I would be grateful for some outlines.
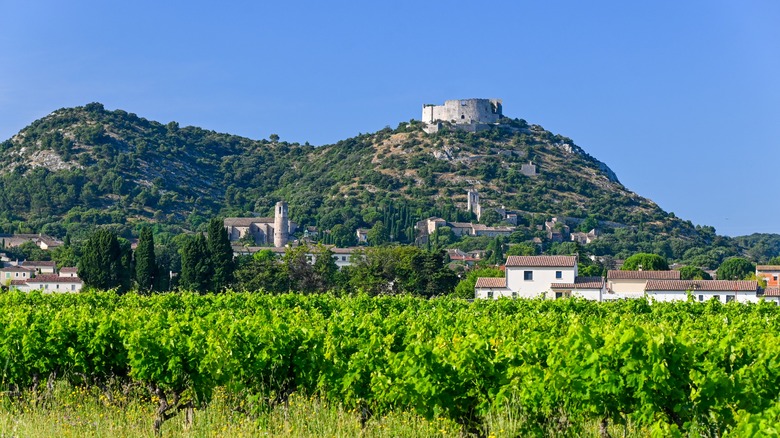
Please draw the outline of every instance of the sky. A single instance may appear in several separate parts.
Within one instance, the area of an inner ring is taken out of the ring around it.
[[[504,113],[571,138],[588,153],[609,165],[626,187],[694,224],[714,226],[719,234],[735,236],[761,232],[780,233],[780,198],[777,184],[780,160],[780,1],[637,1],[492,1],[295,2],[247,1],[42,1],[0,0],[0,142],[58,108],[101,102],[109,109],[122,109],[162,123],[172,122],[259,139],[276,133],[285,141],[323,145],[421,117],[422,104],[462,98],[502,98]]]

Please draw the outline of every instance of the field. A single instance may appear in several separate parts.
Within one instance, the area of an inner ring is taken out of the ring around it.
[[[780,309],[772,304],[667,303],[510,300],[471,303],[454,299],[381,298],[251,294],[163,294],[149,297],[106,293],[55,295],[8,293],[0,295],[0,361],[3,365],[0,404],[0,436],[280,436],[744,436],[777,434],[780,421]]]

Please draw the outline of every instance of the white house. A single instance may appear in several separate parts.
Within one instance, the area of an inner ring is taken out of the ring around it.
[[[21,266],[32,270],[39,274],[56,274],[56,262],[52,261],[24,261],[20,263],[20,267]]]
[[[764,291],[763,297],[765,301],[773,302],[780,305],[780,287],[767,287]]]
[[[506,270],[507,286],[510,290],[518,292],[518,296],[532,298],[542,295],[550,291],[552,283],[574,283],[577,276],[577,256],[508,256],[506,264]]]
[[[53,293],[80,292],[84,284],[81,279],[77,277],[67,277],[56,275],[39,275],[34,278],[23,280],[12,281],[11,288],[26,292],[33,290],[40,290],[44,292]]]
[[[551,289],[556,299],[560,298],[577,297],[595,301],[604,301],[606,292],[605,282],[603,277],[579,277],[578,275],[573,283],[555,283],[551,284]]]
[[[607,274],[607,299],[641,298],[644,297],[646,285],[651,280],[680,280],[680,272],[675,270],[665,271],[643,270],[639,271],[621,270],[610,270]]]
[[[518,293],[507,288],[507,278],[503,277],[479,277],[475,285],[475,298],[490,299],[496,299],[502,297],[506,297],[517,298]]]
[[[686,301],[689,292],[696,301],[704,302],[714,298],[724,303],[733,301],[740,302],[759,302],[761,290],[757,281],[702,280],[648,280],[645,290],[646,298],[658,301]]]
[[[14,281],[25,281],[30,278],[34,272],[34,270],[27,268],[16,266],[8,266],[10,267],[0,268],[0,284],[6,286],[10,285]]]
[[[552,298],[556,297],[552,293],[552,284],[574,284],[577,277],[577,256],[508,256],[506,264],[505,285],[501,287],[495,279],[490,280],[478,279],[475,288],[475,298],[498,298],[504,296],[510,297],[533,298],[541,296]]]

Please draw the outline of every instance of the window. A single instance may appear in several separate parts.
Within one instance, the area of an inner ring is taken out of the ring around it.
[[[778,280],[778,275],[774,275],[773,277],[773,281],[777,282]]]
[[[489,299],[493,299],[493,291],[488,291],[487,294],[487,298]]]
[[[726,303],[728,303],[735,300],[735,295],[726,295]]]
[[[524,271],[524,280],[530,281],[528,280],[533,280],[533,271]]]
[[[514,291],[512,293],[512,297],[513,299],[517,299],[518,297],[518,293]]]
[[[698,297],[698,301],[701,302],[705,301],[704,300],[704,296],[703,295],[699,295]]]
[[[563,297],[563,293],[561,292],[556,292],[555,295],[555,299],[559,299]]]
[[[556,271],[555,274],[555,278],[557,279],[561,279],[562,277],[562,271]]]

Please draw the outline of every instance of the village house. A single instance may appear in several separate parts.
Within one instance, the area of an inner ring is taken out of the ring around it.
[[[367,240],[368,230],[369,229],[359,228],[356,231],[357,239],[357,243],[360,244],[367,244]]]
[[[0,248],[11,248],[20,246],[25,243],[32,242],[42,250],[48,250],[62,245],[63,242],[50,236],[42,234],[0,234]]]
[[[549,298],[564,297],[566,286],[578,283],[577,256],[509,256],[506,262],[504,279],[487,279],[479,278],[475,287],[475,298],[489,298],[496,299],[501,297],[522,298],[531,298],[542,297]],[[551,288],[553,284],[564,287],[560,288],[560,295],[556,295]],[[579,279],[580,284],[592,285],[592,279]]]
[[[764,291],[763,296],[764,300],[769,302],[773,302],[778,305],[780,305],[780,287],[772,286],[774,287],[767,287]]]
[[[607,299],[640,298],[644,297],[647,283],[651,280],[680,280],[680,272],[675,270],[665,271],[642,270],[640,271],[618,270],[609,270],[607,274]]]
[[[34,270],[23,267],[17,266],[7,266],[9,267],[0,268],[0,283],[4,286],[9,286],[12,281],[25,281],[30,278],[34,275]]]
[[[83,282],[77,275],[77,268],[73,267],[63,267],[58,274],[40,274],[31,269],[22,267],[13,267],[11,268],[4,268],[1,272],[6,269],[10,269],[27,270],[28,274],[26,277],[22,275],[5,284],[11,289],[26,292],[34,290],[40,290],[44,292],[78,292],[82,290],[83,286]]]
[[[33,270],[38,274],[56,274],[56,262],[52,261],[24,261],[19,263],[19,266]]]
[[[555,299],[563,298],[578,297],[595,301],[604,301],[606,292],[604,277],[575,277],[574,283],[552,283],[550,287]]]
[[[232,246],[234,257],[251,255],[262,250],[268,250],[272,252],[277,259],[281,260],[289,249],[288,247],[249,247],[237,245]],[[332,256],[336,264],[339,269],[353,264],[353,253],[362,249],[357,247],[341,248],[325,245],[333,254]],[[307,262],[313,265],[316,261],[316,255],[312,250],[306,254]]]
[[[756,268],[756,278],[761,278],[765,279],[767,283],[767,287],[776,287],[780,286],[780,265],[758,265]]]
[[[690,292],[696,301],[703,302],[713,299],[726,303],[734,301],[739,302],[758,302],[763,292],[756,281],[703,280],[649,280],[645,288],[645,296],[649,299],[661,302],[668,301],[686,301]]]

